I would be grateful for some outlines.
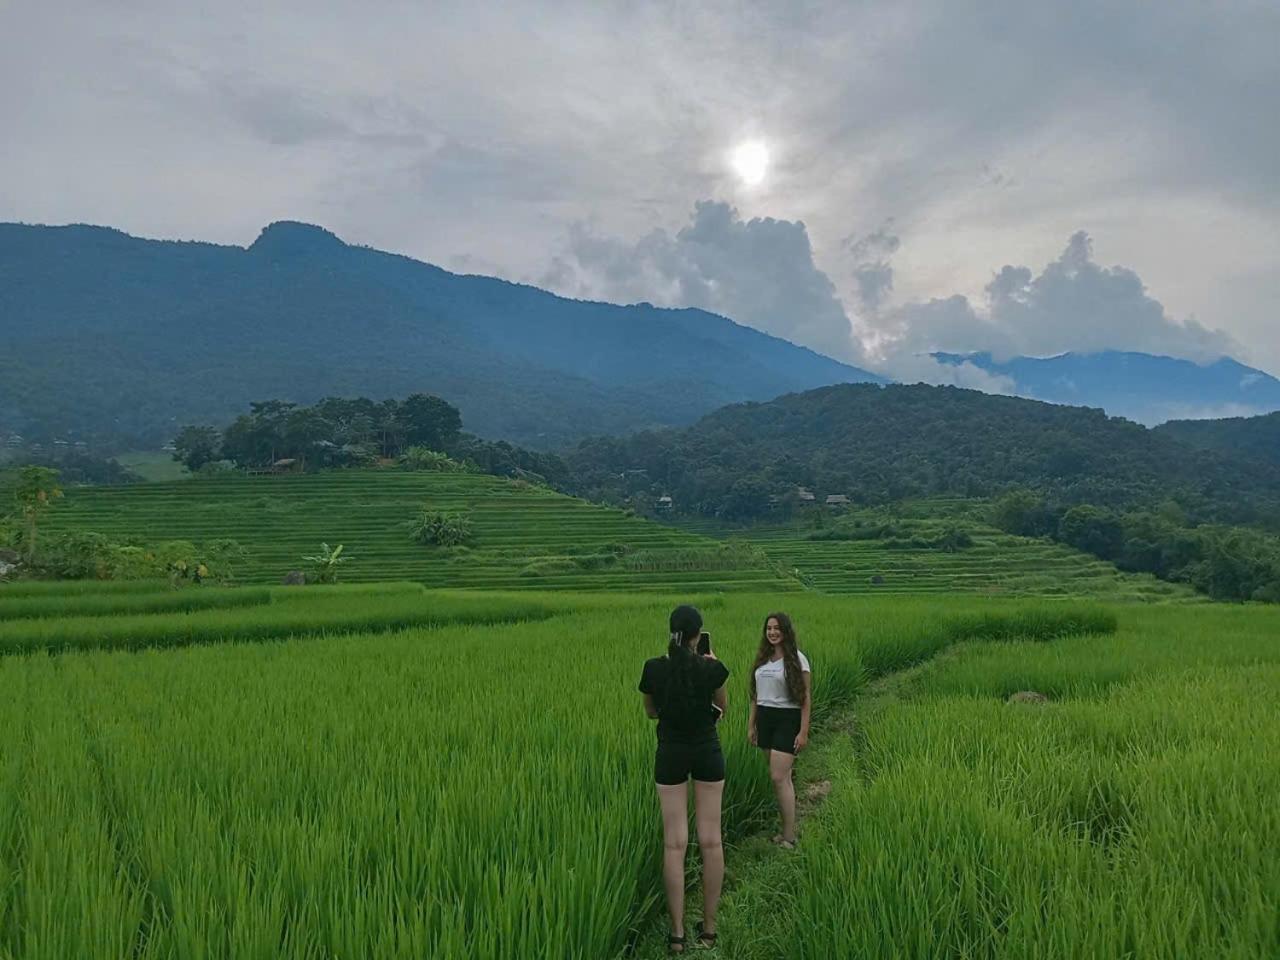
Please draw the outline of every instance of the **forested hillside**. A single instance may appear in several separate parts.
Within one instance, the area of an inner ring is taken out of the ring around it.
[[[321,228],[293,222],[270,225],[250,248],[144,240],[107,228],[0,225],[0,315],[5,343],[0,355],[0,434],[158,448],[184,423],[225,424],[251,402],[271,398],[306,404],[327,396],[402,397],[421,392],[442,397],[460,409],[467,431],[546,450],[589,434],[686,423],[724,404],[840,382],[880,378],[704,311],[622,306],[565,299],[536,288],[486,277],[457,275],[426,263],[347,244]]]

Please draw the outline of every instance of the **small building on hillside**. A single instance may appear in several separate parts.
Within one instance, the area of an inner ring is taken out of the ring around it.
[[[273,462],[271,466],[271,472],[277,474],[297,472],[301,469],[301,462],[295,458],[282,458]]]
[[[802,486],[797,488],[797,496],[801,503],[811,503],[815,501],[815,495],[805,487]]]
[[[833,494],[827,496],[825,501],[827,506],[834,509],[844,508],[850,506],[850,500],[848,496],[841,494]]]
[[[658,512],[670,512],[673,508],[673,499],[668,495],[664,494],[658,498],[655,507]]]

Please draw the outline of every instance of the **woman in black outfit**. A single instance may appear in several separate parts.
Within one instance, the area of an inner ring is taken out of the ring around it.
[[[679,606],[670,615],[670,637],[666,656],[646,661],[639,686],[647,716],[658,721],[655,778],[664,824],[664,883],[671,921],[668,949],[673,953],[684,952],[684,863],[688,840],[688,779],[694,780],[697,839],[703,865],[704,914],[696,935],[701,947],[716,945],[716,915],[724,878],[724,859],[721,841],[721,808],[725,768],[715,722],[726,708],[725,682],[730,671],[710,653],[699,656],[696,650],[702,627],[701,614],[692,606]]]

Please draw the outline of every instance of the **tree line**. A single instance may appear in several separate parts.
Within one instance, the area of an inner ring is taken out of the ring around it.
[[[424,462],[423,456],[409,456],[410,451],[433,451],[483,473],[528,479],[557,486],[567,482],[568,469],[560,456],[526,450],[504,441],[486,441],[463,431],[460,410],[439,397],[418,393],[404,399],[326,398],[309,406],[274,399],[250,403],[250,409],[223,429],[205,425],[185,425],[174,439],[173,457],[194,472],[216,470],[220,463],[244,469],[267,468],[285,459],[303,470],[364,466],[396,458],[411,468]]]
[[[1029,537],[1047,537],[1114,563],[1120,570],[1149,573],[1168,581],[1187,583],[1216,599],[1280,602],[1280,538],[1255,529],[1209,524],[1191,525],[1179,504],[1168,500],[1148,510],[1118,511],[1089,504],[1067,505],[1053,502],[1029,490],[1008,492],[994,503],[991,521],[1006,532]]]

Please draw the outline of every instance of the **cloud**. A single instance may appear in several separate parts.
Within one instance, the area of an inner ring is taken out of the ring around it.
[[[860,362],[863,350],[831,280],[815,264],[805,224],[765,217],[743,220],[730,204],[706,199],[696,204],[690,222],[672,235],[658,228],[634,243],[600,235],[579,224],[571,230],[566,252],[555,258],[540,283],[565,295],[622,302],[649,301],[663,305],[698,307],[845,361]]]
[[[1161,303],[1150,296],[1136,272],[1122,266],[1104,267],[1093,261],[1091,240],[1084,231],[1075,232],[1060,255],[1037,275],[1029,267],[1004,265],[985,286],[986,302],[977,307],[962,295],[905,304],[876,315],[877,349],[886,368],[913,362],[902,359],[934,351],[960,352],[983,350],[1002,358],[1018,354],[1046,357],[1068,351],[1089,352],[1124,350],[1180,357],[1202,362],[1241,352],[1242,347],[1223,331],[1208,329],[1190,318],[1182,323],[1170,317]]]
[[[929,354],[988,351],[1003,360],[1015,355],[1047,356],[1069,351],[1129,350],[1206,361],[1235,352],[1240,347],[1224,332],[1172,319],[1132,270],[1121,266],[1103,267],[1093,260],[1091,239],[1083,230],[1072,234],[1061,254],[1037,274],[1030,267],[1006,265],[993,274],[985,289],[985,302],[976,305],[963,294],[890,305],[894,274],[891,258],[902,246],[889,221],[863,237],[850,236],[842,243],[858,286],[858,311],[851,319],[828,275],[815,264],[805,224],[769,218],[744,219],[728,203],[708,200],[697,202],[689,222],[673,234],[659,228],[631,242],[575,224],[564,249],[536,282],[563,295],[617,302],[649,301],[666,306],[696,306],[851,363],[872,367],[898,380],[964,386],[995,393],[1017,393],[1013,380],[968,363],[938,364]]]
[[[892,309],[893,299],[925,303],[962,291],[986,319],[986,271],[1014,256],[1038,265],[1058,255],[1061,240],[1083,222],[1092,225],[1108,263],[1126,263],[1157,290],[1171,314],[1207,317],[1280,366],[1273,305],[1280,301],[1280,124],[1263,122],[1280,96],[1280,5],[1264,2],[1122,4],[1080,0],[1066,16],[1020,0],[816,0],[798,5],[747,2],[550,4],[545,2],[394,4],[373,15],[362,4],[224,0],[216,9],[150,0],[0,4],[0,219],[33,222],[100,222],[149,236],[249,243],[271,219],[307,219],[358,242],[441,263],[466,255],[511,279],[541,276],[571,224],[589,222],[597,235],[632,239],[684,221],[695,198],[730,201],[741,219],[803,223],[811,252],[857,325]],[[760,188],[744,191],[725,166],[732,146],[751,136],[767,140],[774,163]],[[852,230],[870,239],[878,228],[906,249],[840,243]],[[874,347],[877,331],[858,327]]]
[[[872,233],[860,238],[848,237],[841,243],[853,261],[853,277],[857,285],[858,299],[864,311],[877,312],[893,290],[893,269],[889,261],[900,245],[900,239],[889,232],[892,225],[891,219]]]

